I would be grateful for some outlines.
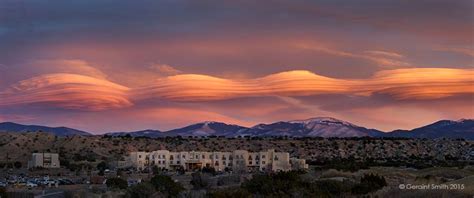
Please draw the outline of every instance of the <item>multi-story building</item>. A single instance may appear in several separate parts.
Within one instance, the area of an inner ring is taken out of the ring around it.
[[[272,149],[267,151],[255,152],[249,152],[245,150],[238,150],[231,152],[207,152],[199,151],[171,152],[167,150],[160,150],[149,152],[131,152],[128,158],[128,163],[124,163],[140,170],[155,166],[162,169],[175,170],[183,168],[185,170],[198,170],[207,167],[211,167],[218,171],[230,170],[237,171],[286,171],[296,169],[304,169],[308,167],[304,159],[290,158],[288,152],[276,152]]]
[[[60,168],[60,166],[59,155],[56,153],[32,153],[32,157],[31,158],[28,162],[28,168],[40,167],[45,168]]]

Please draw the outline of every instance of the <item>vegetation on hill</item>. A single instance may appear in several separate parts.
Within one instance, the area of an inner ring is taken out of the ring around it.
[[[352,195],[365,194],[377,191],[387,185],[384,177],[372,174],[364,175],[361,179],[360,183],[356,183],[345,180],[341,181],[333,180],[319,180],[313,181],[307,180],[302,177],[303,172],[293,171],[288,172],[282,172],[270,174],[261,174],[255,175],[249,180],[245,182],[238,188],[230,188],[211,191],[208,194],[209,197],[250,197],[254,196],[261,197],[338,197],[346,195]]]
[[[395,138],[294,138],[285,137],[269,138],[253,137],[231,138],[218,137],[196,138],[169,137],[165,138],[112,137],[108,136],[87,136],[59,137],[44,133],[1,133],[0,138],[0,149],[6,152],[0,152],[0,165],[12,167],[15,161],[21,162],[24,167],[32,152],[59,152],[61,165],[72,170],[93,169],[101,162],[107,163],[123,159],[130,151],[150,151],[164,149],[175,151],[191,150],[214,151],[231,151],[241,149],[252,151],[259,151],[273,148],[279,151],[289,152],[291,156],[303,158],[310,162],[317,163],[321,162],[328,163],[333,162],[330,166],[337,165],[354,164],[361,167],[341,167],[341,169],[355,169],[364,168],[365,165],[358,162],[383,163],[397,165],[396,163],[411,164],[434,164],[438,162],[442,165],[459,166],[455,162],[468,162],[471,157],[470,152],[474,146],[474,142],[460,139],[454,140],[438,140]],[[348,160],[356,163],[344,163]]]

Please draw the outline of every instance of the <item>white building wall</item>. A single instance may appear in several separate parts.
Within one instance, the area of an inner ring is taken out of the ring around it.
[[[45,168],[60,168],[60,166],[59,155],[56,153],[32,153],[31,159],[28,162],[28,168],[40,167]]]
[[[276,152],[272,149],[267,151],[255,152],[249,152],[245,150],[238,150],[231,152],[205,152],[201,151],[177,152],[171,152],[167,150],[159,150],[151,152],[132,152],[128,158],[130,164],[139,170],[143,170],[147,167],[156,166],[163,169],[173,170],[182,166],[185,170],[197,168],[201,169],[207,166],[215,168],[218,171],[223,171],[227,168],[236,171],[287,171],[292,169],[292,165],[290,162],[289,154],[285,152]],[[305,161],[294,161],[294,163],[298,163],[298,165],[294,165],[295,168],[304,167]]]

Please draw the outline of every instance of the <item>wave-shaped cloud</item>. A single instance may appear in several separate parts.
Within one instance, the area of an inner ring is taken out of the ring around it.
[[[158,97],[166,99],[181,101],[197,101],[229,99],[239,97],[267,96],[276,95],[288,96],[295,95],[311,95],[315,93],[331,93],[348,92],[350,81],[329,78],[317,75],[307,71],[298,71],[292,71],[279,73],[255,79],[235,80],[219,78],[205,75],[198,75],[192,74],[178,75],[160,79],[151,86],[135,90],[136,99],[142,99],[152,97]]]
[[[27,104],[41,104],[50,105],[67,109],[90,110],[94,111],[131,106],[132,104],[127,97],[128,88],[111,82],[106,80],[82,75],[74,74],[57,73],[37,76],[29,79],[18,82],[5,91],[0,92],[0,106],[5,106]]]
[[[387,94],[392,96],[399,100],[410,99],[436,99],[459,95],[474,94],[474,69],[459,69],[437,68],[413,68],[411,69],[402,69],[382,71],[377,73],[372,80],[369,80],[365,85],[363,84],[358,87],[367,86],[372,93]]]
[[[474,94],[474,69],[421,68],[387,70],[376,73],[373,77],[365,79],[338,79],[321,76],[308,71],[298,70],[278,73],[259,78],[238,80],[221,78],[205,75],[187,74],[164,77],[159,79],[150,86],[132,89],[106,80],[75,74],[52,74],[39,76],[19,82],[0,94],[1,99],[0,106],[21,104],[44,103],[68,109],[100,110],[127,107],[132,105],[132,101],[139,103],[140,101],[157,99],[181,102],[196,102],[222,100],[247,97],[284,96],[306,96],[324,94],[362,95],[367,96],[385,94],[397,100],[418,100],[437,99],[454,96]]]
[[[260,78],[241,80],[232,80],[203,75],[195,75],[191,74],[183,75],[178,75],[160,79],[154,84],[148,87],[135,90],[135,95],[137,99],[151,98],[155,97],[172,100],[181,101],[190,101],[219,100],[240,97],[252,97],[278,95],[279,96],[301,96],[323,94],[353,94],[362,95],[383,94],[390,95],[400,100],[409,99],[433,99],[440,98],[462,94],[473,94],[474,70],[466,69],[424,68],[414,68],[410,69],[405,69],[387,70],[377,73],[372,78],[366,79],[355,79],[349,80],[329,78],[317,75],[308,71],[291,71],[274,74]]]

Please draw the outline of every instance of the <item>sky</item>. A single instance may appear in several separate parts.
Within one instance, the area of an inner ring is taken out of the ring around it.
[[[217,121],[251,127],[256,124],[316,117],[333,117],[362,126],[386,131],[415,128],[443,119],[474,118],[474,6],[472,0],[359,0],[284,0],[262,1],[238,0],[138,0],[134,1],[114,0],[88,0],[74,1],[52,0],[2,0],[0,4],[0,122],[12,122],[53,126],[66,126],[96,133],[150,129],[167,130],[203,121]]]

